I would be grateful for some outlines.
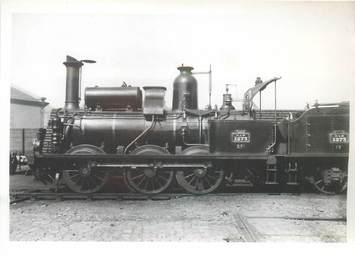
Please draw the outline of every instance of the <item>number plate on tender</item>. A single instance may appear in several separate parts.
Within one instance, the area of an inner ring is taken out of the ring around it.
[[[343,131],[334,131],[329,134],[329,139],[330,143],[334,144],[347,143],[349,142],[349,134],[347,132]]]
[[[231,141],[234,143],[250,143],[250,133],[248,131],[244,130],[236,130],[231,133]]]

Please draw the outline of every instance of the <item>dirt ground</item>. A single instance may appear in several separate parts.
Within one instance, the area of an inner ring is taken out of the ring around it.
[[[10,240],[82,241],[222,241],[226,242],[259,241],[345,242],[346,238],[346,203],[346,195],[330,196],[318,194],[308,194],[294,195],[286,194],[276,195],[247,193],[228,195],[214,195],[194,197],[185,197],[161,201],[116,201],[112,200],[96,201],[25,201],[10,206]]]

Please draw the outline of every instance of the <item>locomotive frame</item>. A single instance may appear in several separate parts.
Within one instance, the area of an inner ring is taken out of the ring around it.
[[[40,131],[34,145],[34,167],[38,179],[56,184],[65,183],[73,192],[88,193],[97,192],[104,186],[110,176],[121,175],[130,190],[147,194],[154,194],[165,191],[174,183],[178,185],[188,192],[199,195],[215,191],[223,184],[234,187],[267,186],[276,187],[280,190],[301,190],[304,185],[311,184],[317,191],[329,194],[341,193],[347,190],[347,169],[349,145],[349,102],[329,104],[316,104],[305,111],[276,110],[276,82],[281,78],[273,78],[265,82],[258,78],[254,86],[245,93],[242,110],[235,110],[231,94],[227,90],[223,97],[223,106],[219,109],[210,107],[205,110],[197,110],[197,82],[192,73],[192,67],[182,65],[178,68],[181,72],[174,82],[173,110],[169,111],[165,109],[165,87],[143,87],[145,94],[143,101],[140,88],[123,85],[117,88],[88,88],[85,101],[90,108],[80,109],[80,74],[83,63],[93,63],[89,60],[80,61],[68,55],[65,64],[67,70],[66,101],[64,109],[53,110],[47,128]],[[275,83],[275,110],[261,110],[261,92],[271,83]],[[253,97],[260,93],[260,108],[258,111],[253,104]]]

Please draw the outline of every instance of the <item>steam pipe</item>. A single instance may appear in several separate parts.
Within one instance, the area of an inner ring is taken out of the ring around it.
[[[123,154],[126,154],[129,148],[142,137],[149,131],[154,128],[155,124],[156,124],[156,120],[153,114],[152,121],[152,122],[150,126],[148,127],[133,140],[126,146],[123,152]]]

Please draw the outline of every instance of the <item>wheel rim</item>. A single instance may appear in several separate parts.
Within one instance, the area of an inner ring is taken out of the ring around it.
[[[95,168],[90,168],[90,161],[86,161],[86,162],[78,164],[79,163],[72,163],[71,168],[63,170],[63,178],[66,185],[73,191],[79,193],[91,193],[99,191],[106,183],[108,178],[105,171],[99,170]],[[77,155],[95,155],[104,154],[104,151],[99,148],[95,146],[89,145],[79,145],[72,148],[66,152],[66,154]]]
[[[220,185],[224,175],[222,171],[215,170],[211,169],[190,169],[192,170],[177,171],[176,177],[178,184],[187,191],[194,194],[200,195],[209,193],[215,191]]]
[[[131,187],[133,187],[136,191],[147,194],[156,194],[161,192],[168,188],[173,179],[173,174],[172,170],[147,168],[148,169],[129,169],[127,172],[127,181]]]

